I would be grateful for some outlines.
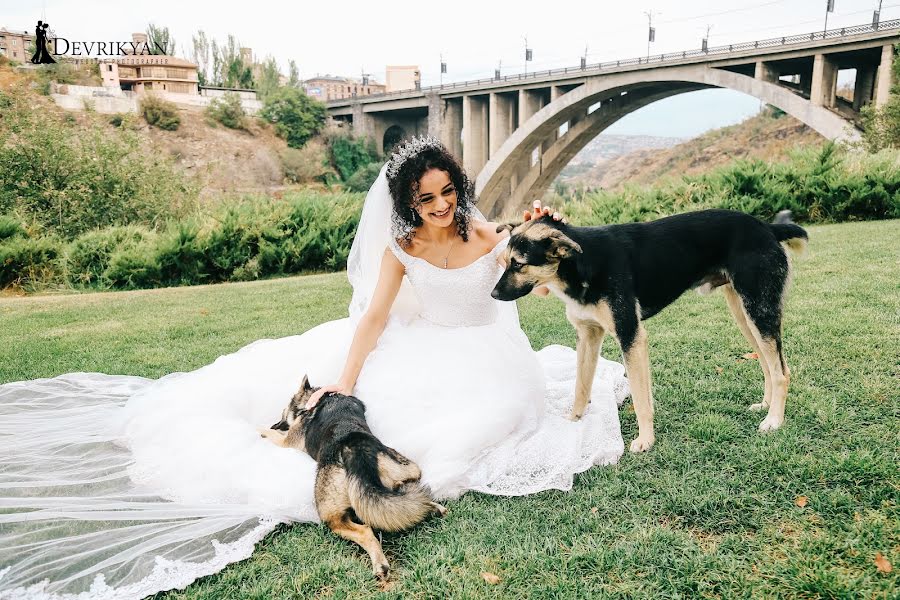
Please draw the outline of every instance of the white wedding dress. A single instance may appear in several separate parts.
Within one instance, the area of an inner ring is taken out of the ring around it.
[[[316,386],[337,380],[359,315],[372,289],[371,268],[384,240],[379,233],[370,253],[361,247],[372,241],[358,234],[348,271],[355,288],[350,318],[325,323],[298,336],[259,340],[196,371],[170,374],[159,379],[79,373],[0,386],[0,598],[138,598],[166,589],[179,588],[251,555],[254,545],[280,522],[318,521],[313,501],[314,461],[299,451],[277,447],[259,436],[256,429],[275,422],[305,373]],[[369,426],[383,442],[416,461],[437,499],[453,498],[468,490],[505,495],[529,494],[549,489],[571,489],[573,475],[596,465],[615,463],[624,450],[616,407],[629,392],[622,365],[600,359],[587,415],[577,423],[566,419],[574,395],[575,351],[555,344],[534,353],[519,325],[514,303],[499,303],[488,295],[503,270],[497,259],[507,240],[468,266],[446,270],[409,255],[388,236],[388,245],[407,269],[403,292],[379,341],[361,371],[354,393],[366,403]],[[373,218],[370,192],[359,231],[372,233]]]

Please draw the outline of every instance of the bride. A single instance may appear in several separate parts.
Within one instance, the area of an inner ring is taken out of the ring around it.
[[[504,268],[499,259],[508,241],[475,208],[471,184],[455,159],[433,138],[412,138],[390,158],[368,193],[347,265],[353,291],[348,318],[325,323],[302,334],[273,340],[258,340],[193,372],[169,374],[157,380],[82,372],[0,386],[0,598],[72,598],[85,591],[90,598],[137,598],[188,584],[252,554],[253,546],[280,522],[317,521],[313,497],[315,463],[306,455],[262,440],[256,430],[275,421],[304,375],[324,390],[353,393],[364,401],[371,430],[385,443],[418,463],[436,498],[451,499],[468,490],[504,495],[523,495],[550,489],[571,490],[573,475],[594,465],[615,463],[624,450],[616,406],[629,393],[622,365],[600,359],[588,412],[578,423],[565,419],[574,391],[575,351],[556,344],[534,352],[519,325],[516,304],[494,301],[489,294]]]

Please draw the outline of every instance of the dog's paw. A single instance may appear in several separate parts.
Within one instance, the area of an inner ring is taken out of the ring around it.
[[[633,453],[638,453],[648,451],[653,445],[655,441],[655,436],[639,436],[630,443],[630,451]]]
[[[584,411],[579,412],[574,410],[569,414],[568,419],[572,421],[578,421],[583,417]]]
[[[383,582],[387,581],[389,577],[390,571],[387,561],[379,564],[375,564],[373,568],[373,572],[376,578]]]
[[[444,517],[449,511],[449,509],[442,505],[436,502],[432,502],[432,507],[434,514],[439,515],[437,516]]]
[[[762,411],[768,409],[769,405],[763,402],[758,403],[754,403],[747,409],[752,412],[757,412]]]
[[[774,431],[781,427],[785,419],[775,416],[769,415],[760,423],[759,427],[759,431],[763,433]]]

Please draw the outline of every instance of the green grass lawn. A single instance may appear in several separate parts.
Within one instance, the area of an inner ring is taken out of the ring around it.
[[[786,303],[785,352],[793,374],[783,429],[767,436],[756,433],[761,414],[746,411],[762,394],[762,374],[756,362],[739,358],[749,351],[719,294],[703,298],[691,292],[649,323],[658,443],[648,454],[624,456],[616,467],[595,468],[577,477],[572,493],[548,492],[520,498],[500,498],[471,493],[449,504],[450,514],[401,535],[384,536],[385,551],[393,566],[393,588],[380,591],[362,549],[313,524],[282,526],[259,544],[253,556],[183,590],[159,595],[174,598],[363,598],[378,594],[394,598],[796,597],[807,598],[900,598],[900,544],[898,454],[900,366],[900,221],[810,227],[810,251],[795,261],[794,280]],[[84,370],[152,377],[197,368],[256,339],[290,335],[346,313],[349,289],[343,273],[201,287],[0,299],[0,383]],[[522,323],[535,348],[552,343],[575,344],[559,300],[532,298],[520,302]],[[626,443],[637,434],[634,414],[628,403],[620,412]],[[889,574],[875,568],[876,552],[895,565]],[[621,359],[614,342],[607,341],[605,356]],[[498,574],[500,582],[491,586],[480,573]],[[795,501],[802,495],[809,500],[802,508]]]

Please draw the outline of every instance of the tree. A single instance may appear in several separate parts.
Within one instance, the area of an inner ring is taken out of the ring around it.
[[[261,117],[274,125],[278,135],[286,140],[289,147],[296,148],[302,147],[308,139],[318,133],[324,124],[326,115],[326,109],[324,104],[311,98],[300,90],[289,87],[281,87],[268,95],[260,112]]]
[[[198,65],[198,78],[200,86],[206,86],[210,84],[210,43],[204,31],[200,30],[195,36],[192,36],[192,48],[191,57],[192,61]]]
[[[150,53],[155,54],[174,55],[176,47],[174,38],[171,37],[168,27],[158,27],[151,23],[146,31]]]
[[[300,80],[299,69],[295,61],[292,58],[289,62],[289,77],[288,86],[295,88],[301,88],[302,84]]]
[[[258,97],[263,100],[271,93],[275,91],[279,86],[281,75],[278,69],[277,63],[273,57],[267,57],[266,61],[260,66],[256,82],[256,88]]]

